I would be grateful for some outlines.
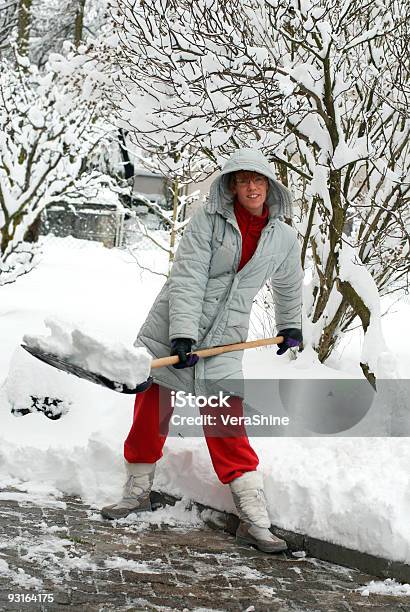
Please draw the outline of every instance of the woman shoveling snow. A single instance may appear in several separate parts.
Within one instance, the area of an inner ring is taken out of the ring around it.
[[[229,159],[218,178],[212,183],[208,200],[193,216],[181,240],[169,279],[163,287],[138,335],[136,346],[145,347],[153,357],[159,358],[169,354],[180,357],[177,365],[154,371],[153,382],[147,390],[136,395],[133,424],[124,445],[124,453],[127,476],[122,499],[102,509],[102,516],[111,519],[123,518],[131,513],[150,510],[150,493],[157,461],[161,458],[167,428],[160,428],[160,391],[164,388],[196,395],[209,395],[209,382],[242,379],[242,352],[199,360],[193,351],[198,347],[207,347],[246,341],[250,314],[254,297],[269,278],[272,282],[277,327],[284,340],[279,349],[279,354],[302,343],[301,320],[302,270],[300,260],[300,250],[295,231],[280,219],[291,216],[291,197],[287,189],[277,182],[266,158],[257,150],[239,149]],[[286,549],[286,543],[271,533],[261,474],[257,469],[259,461],[243,429],[235,431],[226,428],[226,435],[203,428],[214,469],[220,481],[230,487],[240,520],[237,535],[238,541],[252,545],[265,552],[278,552]],[[231,408],[237,415],[243,411],[240,397],[230,397]],[[172,415],[168,408],[167,419]]]
[[[133,347],[111,346],[77,329],[70,332],[54,322],[47,323],[52,332],[49,338],[24,337],[30,352],[52,365],[116,390],[136,393],[133,424],[124,445],[124,453],[127,476],[121,501],[101,509],[104,518],[115,519],[151,509],[150,498],[156,463],[161,458],[172,410],[170,395],[165,390],[207,400],[217,387],[242,380],[242,352],[221,354],[200,361],[194,349],[238,343],[246,341],[253,299],[267,280],[271,279],[275,305],[276,323],[282,340],[278,353],[282,354],[301,343],[301,300],[303,272],[300,261],[300,250],[295,231],[280,219],[291,215],[291,199],[288,190],[276,181],[267,160],[258,150],[240,149],[227,161],[220,175],[212,184],[208,202],[194,214],[181,240],[170,276],[154,303]],[[271,534],[261,472],[257,471],[259,460],[247,437],[245,427],[221,426],[221,411],[204,415],[219,420],[217,428],[206,420],[203,429],[213,465],[219,480],[230,487],[240,520],[236,540],[270,553],[286,550],[287,543]],[[151,358],[161,359],[170,353],[178,363],[158,370],[150,376]],[[240,394],[230,394],[228,408],[239,421],[243,411]]]

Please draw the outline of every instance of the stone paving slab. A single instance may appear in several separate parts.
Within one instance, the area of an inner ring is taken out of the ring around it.
[[[373,595],[364,598],[356,589],[376,578],[358,571],[305,557],[296,557],[291,554],[267,555],[244,546],[239,546],[229,534],[209,528],[193,513],[191,524],[175,522],[175,515],[169,512],[170,525],[166,525],[167,509],[158,511],[158,524],[145,522],[144,518],[112,522],[102,520],[97,512],[72,496],[59,501],[36,505],[24,498],[24,494],[8,490],[10,499],[0,499],[0,611],[62,611],[70,608],[83,612],[159,610],[164,611],[244,611],[250,612],[279,611],[320,612],[368,610],[377,611],[410,612],[410,598]],[[12,603],[8,599],[10,592],[27,600]],[[41,594],[52,596],[53,602],[39,600]]]

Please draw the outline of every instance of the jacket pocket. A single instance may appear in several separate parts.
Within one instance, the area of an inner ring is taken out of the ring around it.
[[[217,278],[221,276],[225,275],[231,272],[234,268],[235,259],[236,251],[228,246],[221,244],[213,253],[210,263],[209,272],[209,278]]]

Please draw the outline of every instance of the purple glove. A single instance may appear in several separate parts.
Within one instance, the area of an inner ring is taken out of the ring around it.
[[[299,347],[302,342],[303,342],[303,338],[301,330],[294,328],[289,328],[278,332],[278,336],[283,336],[284,338],[283,342],[279,346],[278,351],[277,349],[277,354],[280,355],[284,354],[289,348],[294,348]]]
[[[195,366],[199,359],[199,357],[195,354],[190,354],[193,342],[190,338],[177,338],[171,341],[171,349],[170,356],[177,355],[179,358],[179,363],[172,366],[176,369],[182,369]]]

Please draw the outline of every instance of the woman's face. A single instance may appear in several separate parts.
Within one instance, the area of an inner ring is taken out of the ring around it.
[[[263,207],[266,199],[269,185],[268,180],[265,176],[253,171],[239,171],[235,173],[231,186],[231,191],[241,205],[252,214],[257,215],[262,215]]]

